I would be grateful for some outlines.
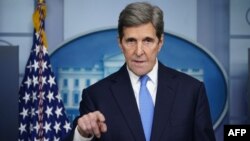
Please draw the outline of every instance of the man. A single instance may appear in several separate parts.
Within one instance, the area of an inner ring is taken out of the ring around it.
[[[82,100],[80,104],[80,116],[74,120],[74,130],[70,136],[70,140],[95,141],[99,140],[106,141],[215,141],[211,120],[209,107],[203,83],[189,76],[164,66],[157,58],[157,56],[162,47],[164,38],[163,35],[164,29],[163,14],[161,9],[144,2],[137,2],[128,5],[120,14],[119,18],[118,29],[119,35],[118,39],[119,45],[125,57],[126,63],[122,66],[120,70],[95,84],[83,90],[82,96]],[[144,78],[148,80],[143,81]]]

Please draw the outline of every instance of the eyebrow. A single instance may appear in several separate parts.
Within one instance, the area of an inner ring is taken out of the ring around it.
[[[143,40],[155,40],[153,37],[147,36],[142,39]],[[126,41],[131,40],[137,40],[137,39],[133,37],[129,37],[125,39]]]
[[[130,38],[126,38],[125,41],[136,41],[137,39],[133,37],[128,37]]]
[[[151,37],[146,37],[142,39],[145,40],[149,40],[154,41],[155,39]]]

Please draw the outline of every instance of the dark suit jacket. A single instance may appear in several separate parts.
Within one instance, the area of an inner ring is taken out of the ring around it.
[[[157,90],[153,124],[151,136],[151,141],[214,141],[215,139],[210,114],[208,102],[203,83],[189,76],[166,67],[159,62],[158,77],[158,86]],[[145,139],[141,121],[135,98],[130,80],[125,64],[119,71],[113,74],[91,86],[83,90],[82,99],[80,106],[80,113],[81,115],[98,110],[103,113],[106,119],[107,128],[107,132],[103,134],[99,140],[95,138],[92,140],[109,141],[145,141]],[[73,130],[75,129],[77,119],[75,119]],[[72,140],[73,132],[68,139]]]

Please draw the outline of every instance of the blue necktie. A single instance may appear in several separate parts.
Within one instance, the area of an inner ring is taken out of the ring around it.
[[[143,75],[145,76],[140,77],[141,87],[140,85],[139,99],[140,113],[141,119],[143,126],[144,132],[146,139],[146,141],[150,141],[151,132],[152,122],[153,120],[154,106],[151,95],[150,94],[148,90],[146,85],[149,78],[147,75]]]

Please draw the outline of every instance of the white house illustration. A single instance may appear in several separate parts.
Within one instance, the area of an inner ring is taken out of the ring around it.
[[[125,61],[123,54],[118,54],[116,55],[104,55],[103,59],[100,67],[100,64],[96,64],[91,68],[59,68],[58,73],[58,82],[59,92],[61,95],[65,107],[70,120],[72,121],[78,114],[79,102],[80,104],[82,90],[87,87],[95,83],[100,80],[116,71],[124,64],[124,59]],[[201,81],[203,81],[203,78],[204,74],[203,69],[183,68],[181,69],[176,69],[179,71],[183,72],[196,78],[200,80]]]

